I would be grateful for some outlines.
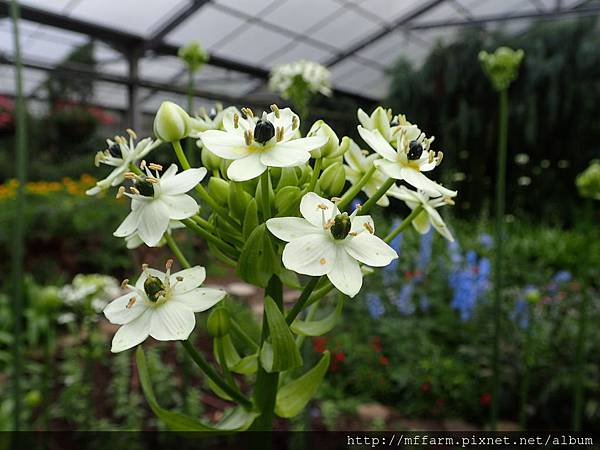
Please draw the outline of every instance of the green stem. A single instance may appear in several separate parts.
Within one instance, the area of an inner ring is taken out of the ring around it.
[[[184,268],[189,268],[192,266],[185,257],[173,238],[169,232],[165,232],[164,237],[168,245],[180,263]]]
[[[261,188],[261,195],[263,218],[264,223],[271,218],[270,192],[269,185],[269,169],[267,168],[263,173],[260,178]]]
[[[12,0],[10,6],[11,15],[13,26],[13,40],[15,60],[16,102],[16,136],[15,141],[16,159],[15,163],[17,178],[19,182],[16,193],[15,210],[12,241],[11,264],[13,320],[13,331],[14,339],[12,347],[13,367],[12,391],[13,401],[13,431],[19,431],[21,427],[21,403],[22,355],[21,350],[22,342],[23,277],[25,222],[24,218],[25,204],[25,186],[27,179],[27,129],[24,98],[23,93],[22,66],[20,43],[20,36],[18,23],[19,17],[19,6],[17,0]]]
[[[223,339],[218,336],[215,340],[216,349],[219,361],[224,377],[227,383],[233,387],[238,388],[229,369],[227,365],[224,349],[223,343]]]
[[[228,233],[227,238],[232,242],[240,246],[244,246],[244,242],[240,233],[235,229],[231,227],[226,223],[222,223],[225,232]],[[217,230],[214,225],[209,222],[198,215],[195,215],[190,218],[197,223],[201,227],[213,234],[217,235]]]
[[[143,176],[145,175],[137,165],[133,163],[130,163],[129,166],[130,171],[133,172],[139,176]]]
[[[526,431],[527,421],[527,409],[531,370],[531,365],[533,356],[532,352],[533,328],[534,325],[533,320],[533,309],[529,303],[527,307],[528,321],[523,352],[523,373],[521,387],[519,421],[520,428],[522,431]]]
[[[261,413],[255,420],[250,430],[259,431],[271,431],[273,424],[275,403],[278,385],[279,373],[269,373],[265,371],[260,363],[258,368],[254,393],[254,401]],[[283,287],[280,279],[274,275],[271,278],[265,290],[265,297],[271,297],[283,312]],[[263,313],[263,320],[261,338],[261,349],[269,334],[268,325],[266,317],[266,313]]]
[[[316,158],[312,174],[309,185],[308,184],[307,192],[313,192],[315,188],[317,181],[321,171],[322,163],[322,158]]]
[[[194,78],[193,80],[194,71],[188,68],[187,96],[187,110],[190,115],[193,115],[193,110],[194,96],[193,96]],[[195,164],[194,145],[193,140],[187,137],[186,144],[186,148],[189,160],[193,166],[194,162]]]
[[[241,339],[255,352],[259,350],[259,345],[244,331],[236,320],[231,316],[230,320],[232,327],[234,333]]]
[[[220,376],[206,360],[203,355],[194,348],[189,341],[180,341],[183,346],[197,366],[222,390],[238,403],[248,409],[252,408],[252,402],[238,389],[230,385],[224,380]]]
[[[191,217],[192,221],[193,220],[200,226],[208,231],[212,233],[216,233],[216,228],[209,222],[203,218],[198,215],[196,215]]]
[[[313,319],[318,309],[318,307],[320,303],[321,298],[320,298],[314,302],[311,306],[306,316],[306,321],[309,321]],[[300,349],[301,349],[306,337],[306,336],[302,335],[298,335],[296,339],[296,346]]]
[[[235,220],[229,216],[226,209],[218,205],[215,201],[202,185],[198,184],[195,188],[201,199],[214,211],[235,227],[239,227]],[[178,160],[184,170],[190,169],[191,167],[183,150],[179,141],[174,141],[172,144]]]
[[[503,231],[505,207],[506,163],[508,123],[508,97],[506,89],[499,92],[499,118],[496,196],[495,239],[496,246],[495,259],[494,308],[493,306],[494,316],[493,326],[494,330],[492,360],[493,373],[492,388],[491,421],[492,431],[496,431],[499,413],[500,377],[500,347],[501,325],[501,299],[502,285]]]
[[[389,178],[376,192],[373,196],[369,198],[367,202],[361,207],[358,213],[359,215],[363,215],[367,214],[370,210],[382,196],[386,194],[390,187],[395,183],[396,179]]]
[[[422,204],[419,204],[400,224],[385,237],[384,242],[388,243],[392,241],[398,234],[404,231],[406,227],[410,225],[417,216],[422,212],[424,208]]]
[[[342,209],[354,199],[371,178],[377,169],[374,165],[361,177],[361,179],[346,192],[338,203],[337,205],[340,210]]]
[[[53,363],[52,359],[54,346],[54,323],[55,317],[51,312],[47,318],[48,329],[44,349],[44,373],[43,375],[44,379],[43,396],[44,400],[43,419],[43,428],[46,432],[50,430],[50,410],[52,391],[53,369]]]
[[[305,306],[317,284],[320,281],[321,277],[312,277],[303,290],[300,296],[297,301],[294,305],[289,311],[286,316],[286,321],[289,326],[295,319],[299,313],[303,310]]]
[[[228,252],[232,255],[239,256],[239,253],[234,247],[200,227],[197,223],[190,219],[184,219],[180,221],[188,228],[195,232],[200,236],[208,241],[212,242],[222,250]]]
[[[578,331],[576,348],[575,377],[573,396],[573,410],[572,427],[574,431],[581,431],[584,405],[584,381],[585,359],[585,349],[587,322],[587,313],[588,297],[584,292],[580,301],[578,324]]]

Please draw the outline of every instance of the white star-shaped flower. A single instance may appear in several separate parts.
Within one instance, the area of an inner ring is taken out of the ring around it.
[[[346,163],[345,170],[346,178],[350,183],[355,184],[372,168],[375,160],[381,157],[376,153],[366,156],[364,151],[351,139],[348,151],[344,155],[344,159]],[[362,191],[369,197],[375,194],[379,188],[383,185],[388,178],[377,169],[372,175],[368,182],[363,186]],[[390,204],[387,195],[384,195],[376,202],[378,206],[386,207]],[[391,195],[398,191],[398,187],[394,185],[388,190],[388,194]]]
[[[202,132],[210,130],[218,130],[222,129],[224,115],[229,112],[240,114],[236,107],[231,106],[223,109],[222,105],[218,104],[208,112],[203,107],[196,116],[190,118],[190,124],[191,130],[189,136],[193,138],[199,138]]]
[[[401,185],[398,192],[394,194],[394,197],[404,201],[410,209],[414,210],[419,204],[423,205],[424,210],[412,221],[414,228],[421,234],[426,234],[430,229],[432,224],[438,233],[451,242],[455,240],[442,218],[436,209],[441,206],[454,203],[451,198],[442,196],[431,198],[426,192],[420,191],[413,191]]]
[[[200,137],[204,146],[219,157],[233,161],[227,170],[227,174],[230,179],[236,181],[245,181],[259,176],[269,167],[292,167],[306,163],[310,157],[310,151],[319,148],[327,143],[327,136],[318,136],[295,139],[299,128],[299,117],[288,108],[280,110],[275,107],[273,112],[268,114],[264,113],[261,119],[256,121],[249,109],[243,109],[246,119],[234,112],[228,111],[223,118],[224,131],[212,130],[201,133]]]
[[[97,182],[95,186],[86,191],[86,195],[95,195],[102,191],[107,189],[112,186],[116,186],[120,184],[124,181],[124,174],[130,170],[130,164],[134,164],[145,156],[153,149],[160,145],[161,141],[148,138],[143,139],[136,143],[137,136],[133,131],[128,129],[127,131],[130,137],[129,142],[124,138],[120,136],[115,137],[115,141],[107,139],[108,148],[106,150],[97,152],[95,159],[95,166],[103,164],[115,167],[109,175],[104,179]]]
[[[436,153],[429,149],[433,139],[429,139],[422,133],[415,139],[411,139],[411,132],[402,129],[396,136],[396,149],[386,140],[378,130],[370,130],[358,125],[359,133],[366,143],[384,159],[375,160],[374,164],[388,177],[404,181],[416,188],[424,191],[433,196],[456,196],[457,192],[446,188],[426,177],[422,172],[430,171],[440,164],[443,156],[441,152]]]
[[[223,290],[199,287],[205,279],[205,268],[198,266],[183,270],[174,274],[170,274],[171,261],[168,261],[166,273],[146,267],[134,286],[124,283],[129,292],[109,303],[103,311],[106,317],[111,323],[121,325],[113,338],[111,351],[115,353],[129,349],[141,343],[149,336],[160,341],[186,340],[195,327],[195,313],[207,310],[223,299],[226,294]]]
[[[370,216],[357,216],[356,211],[349,216],[345,213],[340,213],[336,205],[312,192],[303,195],[300,205],[300,211],[303,218],[292,217],[268,219],[267,226],[270,232],[281,240],[288,242],[284,248],[282,260],[286,268],[301,274],[316,276],[326,275],[334,286],[344,294],[353,297],[360,291],[362,284],[362,274],[359,262],[374,267],[383,267],[398,257],[397,253],[381,239],[374,235],[374,223]]]
[[[178,168],[174,163],[160,176],[160,166],[150,164],[146,169],[147,176],[142,177],[131,173],[127,174],[128,178],[134,179],[134,187],[130,188],[130,192],[125,192],[125,188],[121,188],[120,192],[132,199],[131,206],[132,210],[113,234],[118,237],[126,237],[137,233],[143,242],[150,247],[157,246],[169,226],[170,220],[182,220],[190,217],[198,212],[199,207],[195,200],[186,193],[195,187],[203,179],[207,172],[205,168],[189,169],[177,174]],[[155,170],[155,175],[151,173],[150,169]]]

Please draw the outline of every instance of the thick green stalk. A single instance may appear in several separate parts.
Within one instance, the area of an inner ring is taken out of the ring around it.
[[[310,182],[307,189],[307,192],[313,192],[315,188],[317,181],[321,171],[322,163],[322,158],[316,158]]]
[[[239,228],[239,224],[231,217],[229,215],[226,209],[218,205],[215,201],[202,185],[198,184],[195,188],[201,199],[214,211],[222,217],[234,227]],[[174,141],[172,144],[179,162],[184,170],[190,169],[191,167],[189,162],[187,159],[179,141]]]
[[[508,119],[508,95],[506,89],[499,92],[499,119],[498,142],[497,174],[496,187],[495,247],[495,255],[494,312],[493,325],[494,329],[492,363],[493,371],[491,417],[491,429],[496,432],[499,413],[500,379],[500,348],[501,326],[501,299],[502,287],[503,231],[505,208],[505,197]]]
[[[525,338],[523,353],[523,374],[521,384],[519,422],[520,428],[522,431],[526,431],[527,421],[527,409],[529,390],[531,375],[531,370],[533,355],[532,348],[534,328],[533,308],[529,303],[527,307],[528,321]]]
[[[213,243],[217,246],[222,250],[227,252],[231,255],[239,256],[239,252],[235,248],[229,244],[225,242],[218,237],[213,235],[199,226],[196,222],[190,219],[184,219],[180,222],[203,238]]]
[[[213,382],[236,402],[248,409],[252,408],[252,402],[241,392],[237,388],[230,385],[220,376],[206,360],[202,354],[195,349],[189,341],[179,341],[183,346],[196,364]]]
[[[410,225],[415,218],[419,215],[424,208],[422,204],[419,204],[400,224],[385,237],[384,242],[388,243],[392,241],[398,234],[404,231],[406,227]]]
[[[194,98],[193,94],[194,82],[194,71],[188,67],[187,97],[187,110],[190,115],[193,115],[193,108]],[[194,143],[192,139],[188,138],[186,140],[186,149],[189,160],[191,165],[195,165],[196,160],[194,150]]]
[[[167,232],[165,232],[164,237],[169,247],[179,261],[183,268],[190,268],[191,265],[183,254],[171,235]]]
[[[279,373],[267,373],[259,362],[254,392],[254,401],[261,413],[256,419],[252,425],[251,430],[256,431],[271,431],[273,424],[275,403],[278,385]],[[279,308],[283,311],[283,287],[280,279],[274,275],[270,280],[265,291],[265,297],[269,296],[273,299]],[[261,338],[261,347],[265,342],[269,334],[266,313],[263,313],[263,320]]]
[[[13,313],[13,376],[12,383],[13,405],[13,431],[19,431],[21,427],[21,388],[22,356],[21,352],[23,285],[24,244],[24,234],[25,186],[27,179],[27,129],[25,109],[25,103],[23,95],[22,66],[18,20],[19,20],[19,6],[17,0],[12,0],[10,6],[13,27],[14,59],[16,88],[16,137],[15,141],[16,151],[16,173],[19,184],[17,188],[15,202],[15,216],[13,228],[11,262],[12,299]]]
[[[361,207],[358,213],[359,215],[363,215],[367,214],[370,210],[382,196],[386,194],[390,187],[395,183],[396,179],[389,178],[376,192],[373,196],[369,198],[367,202]]]
[[[54,367],[52,359],[54,351],[54,313],[48,313],[47,322],[48,329],[44,345],[44,352],[43,397],[43,428],[46,432],[50,430],[50,409],[52,392],[53,368]]]
[[[338,208],[341,210],[354,199],[371,178],[377,169],[374,165],[361,177],[361,179],[354,185],[343,195],[341,199],[337,204]]]
[[[303,290],[300,296],[297,301],[287,314],[286,319],[287,324],[290,325],[294,321],[297,316],[304,308],[306,304],[309,299],[311,294],[319,281],[322,278],[320,277],[312,277]]]
[[[585,359],[585,354],[586,332],[588,319],[587,314],[588,296],[583,292],[580,302],[578,322],[578,329],[576,353],[575,372],[575,378],[573,394],[573,406],[572,429],[575,431],[581,431],[584,405],[584,381]]]
[[[263,217],[264,222],[271,218],[270,192],[269,185],[269,169],[267,168],[263,173],[260,178],[261,188],[261,197]]]

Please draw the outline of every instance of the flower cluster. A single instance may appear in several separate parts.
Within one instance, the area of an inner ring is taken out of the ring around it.
[[[327,96],[331,94],[331,74],[327,68],[315,62],[306,60],[300,60],[295,62],[278,65],[271,71],[269,82],[269,88],[288,99],[294,95],[292,91],[296,89],[303,89],[311,93],[320,93]]]
[[[30,194],[42,196],[57,193],[66,193],[75,196],[84,196],[87,189],[88,189],[96,183],[96,179],[88,174],[82,174],[79,180],[74,180],[69,177],[65,177],[60,181],[37,181],[25,183],[25,192]],[[9,199],[15,197],[19,182],[15,179],[10,179],[5,183],[0,185],[0,199],[8,198]]]
[[[468,251],[463,258],[458,244],[451,242],[448,247],[452,264],[452,270],[449,276],[449,284],[453,291],[453,297],[450,305],[459,312],[461,320],[465,321],[470,319],[477,304],[490,287],[490,279],[491,265],[489,259],[484,257],[478,258],[478,255],[473,251]]]

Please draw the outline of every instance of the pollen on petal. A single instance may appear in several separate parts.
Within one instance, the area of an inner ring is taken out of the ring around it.
[[[322,257],[319,261],[321,265],[325,265],[327,261],[326,260],[326,259]]]
[[[367,222],[366,221],[363,225],[366,230],[371,234],[375,233],[374,232],[374,230],[371,224]]]
[[[137,300],[135,297],[132,297],[129,301],[127,305],[126,304],[126,309],[131,309],[129,308],[133,307]]]

